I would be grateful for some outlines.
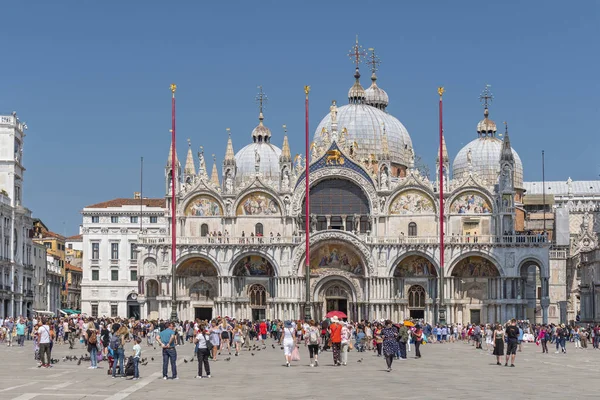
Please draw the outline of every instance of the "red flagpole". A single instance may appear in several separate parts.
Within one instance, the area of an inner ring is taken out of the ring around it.
[[[310,304],[310,245],[309,241],[310,223],[310,207],[309,184],[309,163],[308,159],[309,149],[309,98],[310,86],[304,86],[305,96],[305,153],[306,157],[305,174],[305,277],[306,293],[305,316],[305,320],[309,320],[311,315]]]
[[[444,165],[443,142],[443,102],[442,98],[444,91],[443,87],[438,87],[439,101],[439,177],[439,183],[440,187],[439,190],[440,224],[440,278],[441,276],[440,285],[440,311],[439,316],[440,322],[445,323],[444,290],[444,209]]]
[[[172,320],[177,319],[176,306],[175,280],[176,254],[176,178],[177,161],[176,154],[176,134],[175,111],[175,97],[176,85],[171,83],[172,99],[172,126],[171,130],[172,136],[171,151],[172,149],[171,158],[172,162],[171,163],[172,194],[171,205],[171,223],[172,249],[171,253],[172,263],[172,307],[171,318]]]

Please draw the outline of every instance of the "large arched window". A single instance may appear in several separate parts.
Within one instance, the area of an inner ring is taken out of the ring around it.
[[[315,226],[316,230],[335,229],[344,229],[348,231],[356,231],[365,232],[370,229],[369,218],[370,212],[369,201],[363,189],[351,181],[343,179],[328,179],[318,183],[310,189],[310,213],[316,216]],[[301,210],[305,210],[304,204]]]
[[[419,285],[415,285],[410,287],[409,292],[409,297],[408,302],[409,308],[425,308],[425,291],[423,287]]]
[[[201,231],[200,233],[202,237],[204,237],[208,236],[209,232],[209,228],[207,224],[202,224],[201,227]]]
[[[212,286],[208,283],[204,281],[199,281],[193,285],[190,289],[190,301],[206,301],[212,299],[211,292]]]
[[[266,290],[264,286],[259,284],[254,284],[249,288],[248,292],[250,300],[250,306],[254,308],[262,308],[266,307],[266,294],[267,296]]]
[[[146,293],[147,297],[154,297],[158,296],[159,292],[159,285],[157,281],[155,280],[149,280],[146,284]]]
[[[416,237],[417,235],[417,224],[414,222],[410,222],[408,226],[408,236],[411,237]]]

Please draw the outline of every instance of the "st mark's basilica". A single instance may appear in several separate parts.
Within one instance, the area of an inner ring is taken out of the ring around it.
[[[350,320],[417,317],[435,322],[440,304],[445,304],[447,322],[493,322],[515,317],[548,321],[549,244],[543,235],[523,235],[523,165],[516,151],[511,147],[508,129],[498,127],[490,117],[488,88],[482,93],[483,118],[461,136],[473,138],[451,161],[444,144],[441,162],[444,168],[445,239],[444,298],[440,300],[439,177],[431,180],[415,167],[415,153],[409,133],[401,122],[387,111],[389,96],[378,84],[373,62],[370,88],[362,88],[358,64],[344,105],[333,102],[316,129],[308,156],[296,155],[289,146],[287,136],[276,137],[267,126],[268,120],[260,107],[257,125],[242,148],[229,137],[220,174],[215,165],[209,176],[203,151],[194,156],[190,145],[184,165],[169,156],[165,172],[165,222],[171,220],[171,168],[177,168],[176,201],[177,236],[175,282],[172,282],[170,224],[166,222],[159,233],[141,235],[138,242],[139,284],[137,298],[142,316],[169,319],[172,305],[171,289],[175,286],[177,311],[179,319],[210,318],[218,315],[251,319],[274,318],[304,318],[305,284],[304,202],[306,173],[310,178],[310,304],[312,318],[321,319],[330,309],[346,312]],[[479,112],[473,108],[474,121]]]

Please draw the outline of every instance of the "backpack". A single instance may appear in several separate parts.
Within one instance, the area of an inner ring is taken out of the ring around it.
[[[319,336],[318,335],[318,331],[315,329],[311,329],[309,335],[309,340],[310,344],[318,344],[318,340]]]
[[[119,348],[120,344],[120,338],[116,334],[112,336],[110,340],[110,348],[114,350],[116,350]]]
[[[92,330],[89,335],[88,342],[90,344],[95,345],[97,342],[96,330]]]

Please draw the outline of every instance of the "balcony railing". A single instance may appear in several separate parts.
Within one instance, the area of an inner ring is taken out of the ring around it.
[[[209,236],[205,237],[177,237],[177,244],[182,245],[196,245],[200,244],[213,245],[266,245],[289,244],[299,244],[304,240],[304,236],[279,236],[269,237],[260,236],[248,237]],[[482,244],[511,245],[527,245],[548,243],[547,237],[543,235],[505,235],[501,236],[489,235],[447,235],[445,238],[445,245],[461,244],[482,245]],[[439,236],[375,236],[361,235],[364,239],[366,243],[373,244],[439,244]],[[145,245],[170,244],[172,238],[165,236],[141,236],[140,243]]]

